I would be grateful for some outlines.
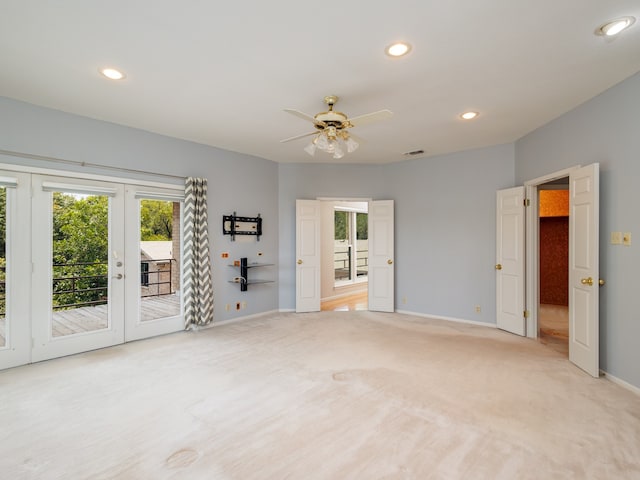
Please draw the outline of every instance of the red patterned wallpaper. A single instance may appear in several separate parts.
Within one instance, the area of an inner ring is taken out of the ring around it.
[[[540,304],[568,305],[568,217],[547,217],[540,219]]]

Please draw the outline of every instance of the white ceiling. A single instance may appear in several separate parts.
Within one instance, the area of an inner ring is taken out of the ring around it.
[[[472,0],[434,1],[422,0],[315,2],[299,0],[182,0],[112,0],[103,2],[80,0],[2,0],[0,4],[0,95],[56,109],[283,162],[387,163],[405,159],[403,152],[424,148],[426,156],[509,142],[515,140],[640,70],[640,2],[636,0]],[[283,144],[278,140],[314,130],[305,121],[282,111],[289,107],[313,114],[324,110],[323,97],[332,93],[341,97],[336,109],[353,116],[389,108],[395,115],[385,122],[352,130],[366,141],[359,150],[338,161],[319,151],[314,158],[304,152],[305,139]],[[594,35],[595,28],[606,21],[626,14],[639,18],[635,25],[613,41]],[[385,55],[384,46],[400,39],[413,45],[410,55],[396,60]],[[97,73],[101,66],[114,66],[126,71],[127,78],[121,82],[108,81]],[[475,121],[462,122],[457,116],[468,109],[481,112]]]

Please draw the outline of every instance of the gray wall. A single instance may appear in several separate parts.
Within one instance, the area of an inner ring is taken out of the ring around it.
[[[278,283],[259,286],[241,294],[238,286],[226,282],[236,274],[219,255],[222,251],[230,252],[230,260],[246,255],[255,261],[257,252],[263,252],[262,261],[277,263],[278,249],[278,168],[274,162],[126,127],[48,109],[0,97],[0,149],[153,172],[183,176],[195,176],[209,178],[209,195],[208,199],[210,219],[209,231],[212,244],[213,276],[216,302],[214,320],[219,321],[244,315],[278,309]],[[235,211],[240,215],[253,216],[260,212],[264,219],[264,235],[260,242],[230,241],[229,236],[222,236],[222,215]],[[87,172],[170,183],[183,183],[179,180],[171,180],[145,175],[119,174],[113,171],[79,167],[29,160],[0,154],[0,162],[6,164],[31,165],[51,169]],[[224,305],[246,300],[246,310],[225,312]],[[261,276],[277,279],[276,267],[268,267]]]
[[[513,145],[503,145],[448,155],[378,166],[281,164],[279,168],[280,238],[280,308],[295,309],[295,200],[321,197],[391,199],[395,201],[396,309],[414,312],[491,323],[495,323],[495,273],[494,268],[495,236],[495,193],[497,189],[511,187],[514,183]],[[475,313],[475,305],[481,305],[481,313]]]
[[[585,165],[599,161],[601,170],[600,195],[600,276],[608,282],[600,291],[600,349],[601,369],[640,388],[640,299],[637,269],[640,264],[638,244],[640,237],[638,206],[640,202],[640,133],[638,115],[640,108],[640,73],[630,78],[526,136],[516,142],[516,180],[520,183],[578,164]],[[631,232],[635,237],[630,247],[610,245],[609,240],[611,231]]]

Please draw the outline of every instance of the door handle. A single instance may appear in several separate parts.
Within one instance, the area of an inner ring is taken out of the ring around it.
[[[297,262],[298,266],[299,265],[303,264],[303,262],[300,258]]]
[[[390,265],[394,264],[393,263],[393,260],[390,259],[386,262]]]
[[[496,270],[502,270],[502,265],[500,264],[496,264],[495,267]]]
[[[586,285],[593,286],[593,278],[591,277],[587,277],[589,278],[582,278],[581,280],[581,284]]]
[[[606,282],[605,281],[604,279],[599,279],[599,286],[604,286]]]
[[[118,279],[122,279],[124,274],[120,273],[116,275],[111,276],[113,277],[111,278]]]

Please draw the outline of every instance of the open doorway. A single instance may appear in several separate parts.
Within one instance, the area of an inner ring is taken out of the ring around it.
[[[321,310],[330,311],[368,310],[368,280],[369,258],[368,225],[368,201],[345,201],[327,200],[322,202],[321,240],[322,246],[321,287]]]
[[[538,186],[538,198],[539,294],[537,309],[538,327],[538,337],[540,342],[568,357],[569,323],[569,177],[563,177]]]

